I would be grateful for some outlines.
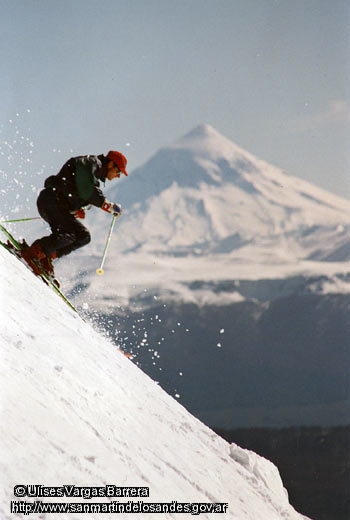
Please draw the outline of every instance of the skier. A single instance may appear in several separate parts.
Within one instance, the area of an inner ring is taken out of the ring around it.
[[[50,176],[45,180],[44,188],[40,193],[37,200],[37,205],[40,216],[50,225],[52,234],[35,240],[32,245],[22,248],[22,256],[33,268],[38,261],[43,269],[51,275],[54,275],[52,261],[75,250],[88,244],[91,239],[90,231],[76,218],[85,218],[84,206],[94,205],[118,217],[123,213],[121,205],[107,201],[99,186],[101,181],[112,180],[120,177],[121,173],[128,175],[126,168],[127,160],[123,154],[117,151],[109,151],[107,155],[73,157],[65,163],[58,174]]]

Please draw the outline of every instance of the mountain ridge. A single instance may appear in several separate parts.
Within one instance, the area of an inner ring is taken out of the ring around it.
[[[222,160],[237,162],[235,163],[240,167],[237,172],[243,175],[247,173],[244,169],[245,166],[249,173],[253,173],[260,174],[262,167],[268,168],[270,172],[281,174],[284,181],[290,179],[302,187],[314,190],[318,195],[326,197],[338,206],[348,209],[349,205],[348,201],[337,195],[333,194],[302,179],[288,174],[264,160],[259,158],[238,145],[217,131],[215,128],[208,124],[200,124],[173,143],[161,148],[143,165],[132,171],[129,179],[123,179],[122,185],[115,185],[109,190],[110,192],[123,193],[128,191],[128,185],[133,182],[133,178],[144,175],[143,182],[147,187],[150,177],[152,182],[159,173],[157,172],[152,175],[152,167],[162,158],[168,159],[172,152],[188,150],[195,159],[204,159],[208,158],[213,161]],[[185,174],[180,180],[186,182],[186,178],[191,180],[191,175],[187,176]],[[177,169],[179,172],[182,164],[177,164]],[[167,169],[165,165],[164,169],[165,175],[168,178],[166,173]],[[147,176],[143,173],[147,170]],[[143,190],[140,195],[144,196]]]

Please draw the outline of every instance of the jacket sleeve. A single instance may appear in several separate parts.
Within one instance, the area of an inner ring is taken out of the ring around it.
[[[102,190],[97,187],[95,187],[92,195],[89,201],[87,201],[97,207],[101,208],[105,200],[105,197],[102,191]]]
[[[76,184],[79,197],[84,201],[101,208],[105,199],[103,192],[99,188],[99,183],[95,175],[101,167],[101,161],[95,156],[85,156],[77,158],[76,163]]]

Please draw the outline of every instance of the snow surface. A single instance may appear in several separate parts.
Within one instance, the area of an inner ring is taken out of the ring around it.
[[[202,518],[230,518],[239,520],[305,519],[290,506],[277,469],[272,463],[251,452],[227,443],[191,415],[124,356],[105,338],[94,330],[75,313],[49,288],[31,274],[27,268],[5,250],[0,249],[1,281],[1,407],[0,516],[2,520],[12,518],[54,518],[52,515],[10,515],[10,501],[15,499],[13,494],[14,486],[36,484],[47,486],[75,485],[80,486],[140,486],[149,488],[150,496],[145,502],[229,503],[226,515],[202,514]],[[96,518],[96,515],[61,514],[54,517],[62,519]],[[161,518],[190,518],[190,514],[166,513]],[[120,516],[147,519],[161,517],[153,514]],[[51,499],[43,498],[43,502],[74,501],[70,498]],[[97,518],[113,518],[105,513]],[[109,499],[93,499],[104,502]]]

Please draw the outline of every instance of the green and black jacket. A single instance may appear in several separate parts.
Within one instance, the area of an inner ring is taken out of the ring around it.
[[[44,185],[46,189],[51,189],[57,193],[57,198],[66,201],[69,207],[72,212],[90,204],[98,207],[102,207],[105,197],[99,186],[101,180],[104,181],[103,174],[103,163],[105,159],[104,155],[98,156],[87,155],[71,158],[65,163],[57,175],[53,175],[47,178]]]

